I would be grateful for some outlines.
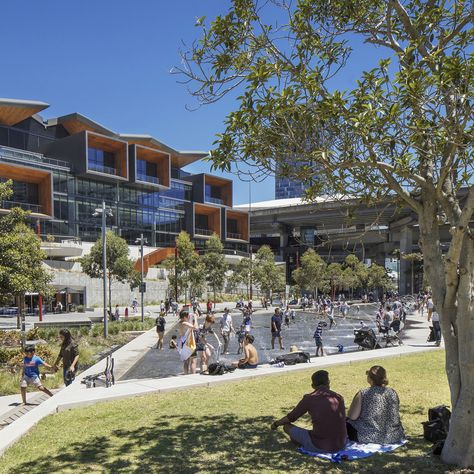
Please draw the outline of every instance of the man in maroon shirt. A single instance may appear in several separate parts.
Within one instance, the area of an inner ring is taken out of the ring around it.
[[[319,370],[312,375],[312,382],[313,392],[305,395],[295,408],[286,416],[272,423],[271,427],[274,431],[278,426],[283,426],[285,432],[289,435],[292,442],[311,452],[335,452],[341,450],[345,445],[347,441],[346,421],[344,400],[342,396],[330,390],[329,373],[324,370]],[[310,413],[314,429],[307,430],[291,424],[306,413]]]

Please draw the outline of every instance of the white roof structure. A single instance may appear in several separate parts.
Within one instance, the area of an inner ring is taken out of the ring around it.
[[[296,198],[279,199],[275,200],[263,201],[259,202],[251,203],[251,207],[247,204],[234,205],[233,207],[237,209],[244,210],[259,210],[270,209],[285,208],[295,206],[308,205],[316,203],[328,202],[332,202],[345,199],[351,199],[351,197],[325,196],[315,197],[312,201],[307,201],[300,197]]]

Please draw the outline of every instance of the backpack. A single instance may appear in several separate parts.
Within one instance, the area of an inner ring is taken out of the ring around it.
[[[283,355],[276,357],[275,362],[275,363],[279,363],[283,362],[286,365],[294,365],[300,363],[305,363],[310,362],[310,356],[308,352],[304,352],[300,351],[302,352],[295,352]]]
[[[449,429],[449,425],[451,414],[450,410],[445,405],[441,405],[428,410],[428,421],[422,423],[423,426],[424,438],[428,441],[435,443],[446,439]]]
[[[229,372],[233,372],[236,368],[219,362],[216,363],[213,363],[208,366],[208,374],[211,375],[222,375],[225,373]]]

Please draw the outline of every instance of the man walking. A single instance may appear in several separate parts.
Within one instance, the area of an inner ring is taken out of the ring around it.
[[[220,322],[221,334],[223,338],[224,342],[224,346],[223,350],[224,354],[228,354],[228,347],[230,339],[231,332],[235,331],[233,327],[232,317],[228,308],[225,308]]]
[[[272,349],[274,349],[275,341],[276,338],[278,338],[280,347],[281,350],[285,349],[284,348],[282,344],[281,329],[282,320],[281,317],[281,313],[280,308],[275,308],[275,310],[274,314],[271,319],[271,334],[272,338],[271,341]]]

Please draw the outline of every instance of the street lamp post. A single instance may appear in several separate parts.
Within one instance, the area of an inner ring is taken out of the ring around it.
[[[102,220],[102,254],[103,262],[102,260],[103,270],[103,306],[104,334],[104,338],[108,338],[108,326],[107,303],[107,269],[106,246],[106,220],[107,216],[113,216],[111,209],[106,209],[105,201],[103,200],[101,208],[97,208],[93,214],[94,218],[101,214]]]
[[[140,243],[141,268],[140,290],[141,298],[141,321],[143,324],[144,320],[144,294],[145,290],[144,283],[144,250],[143,248],[144,242],[147,243],[147,239],[144,239],[143,234],[141,234],[139,239],[134,240],[136,243]]]

